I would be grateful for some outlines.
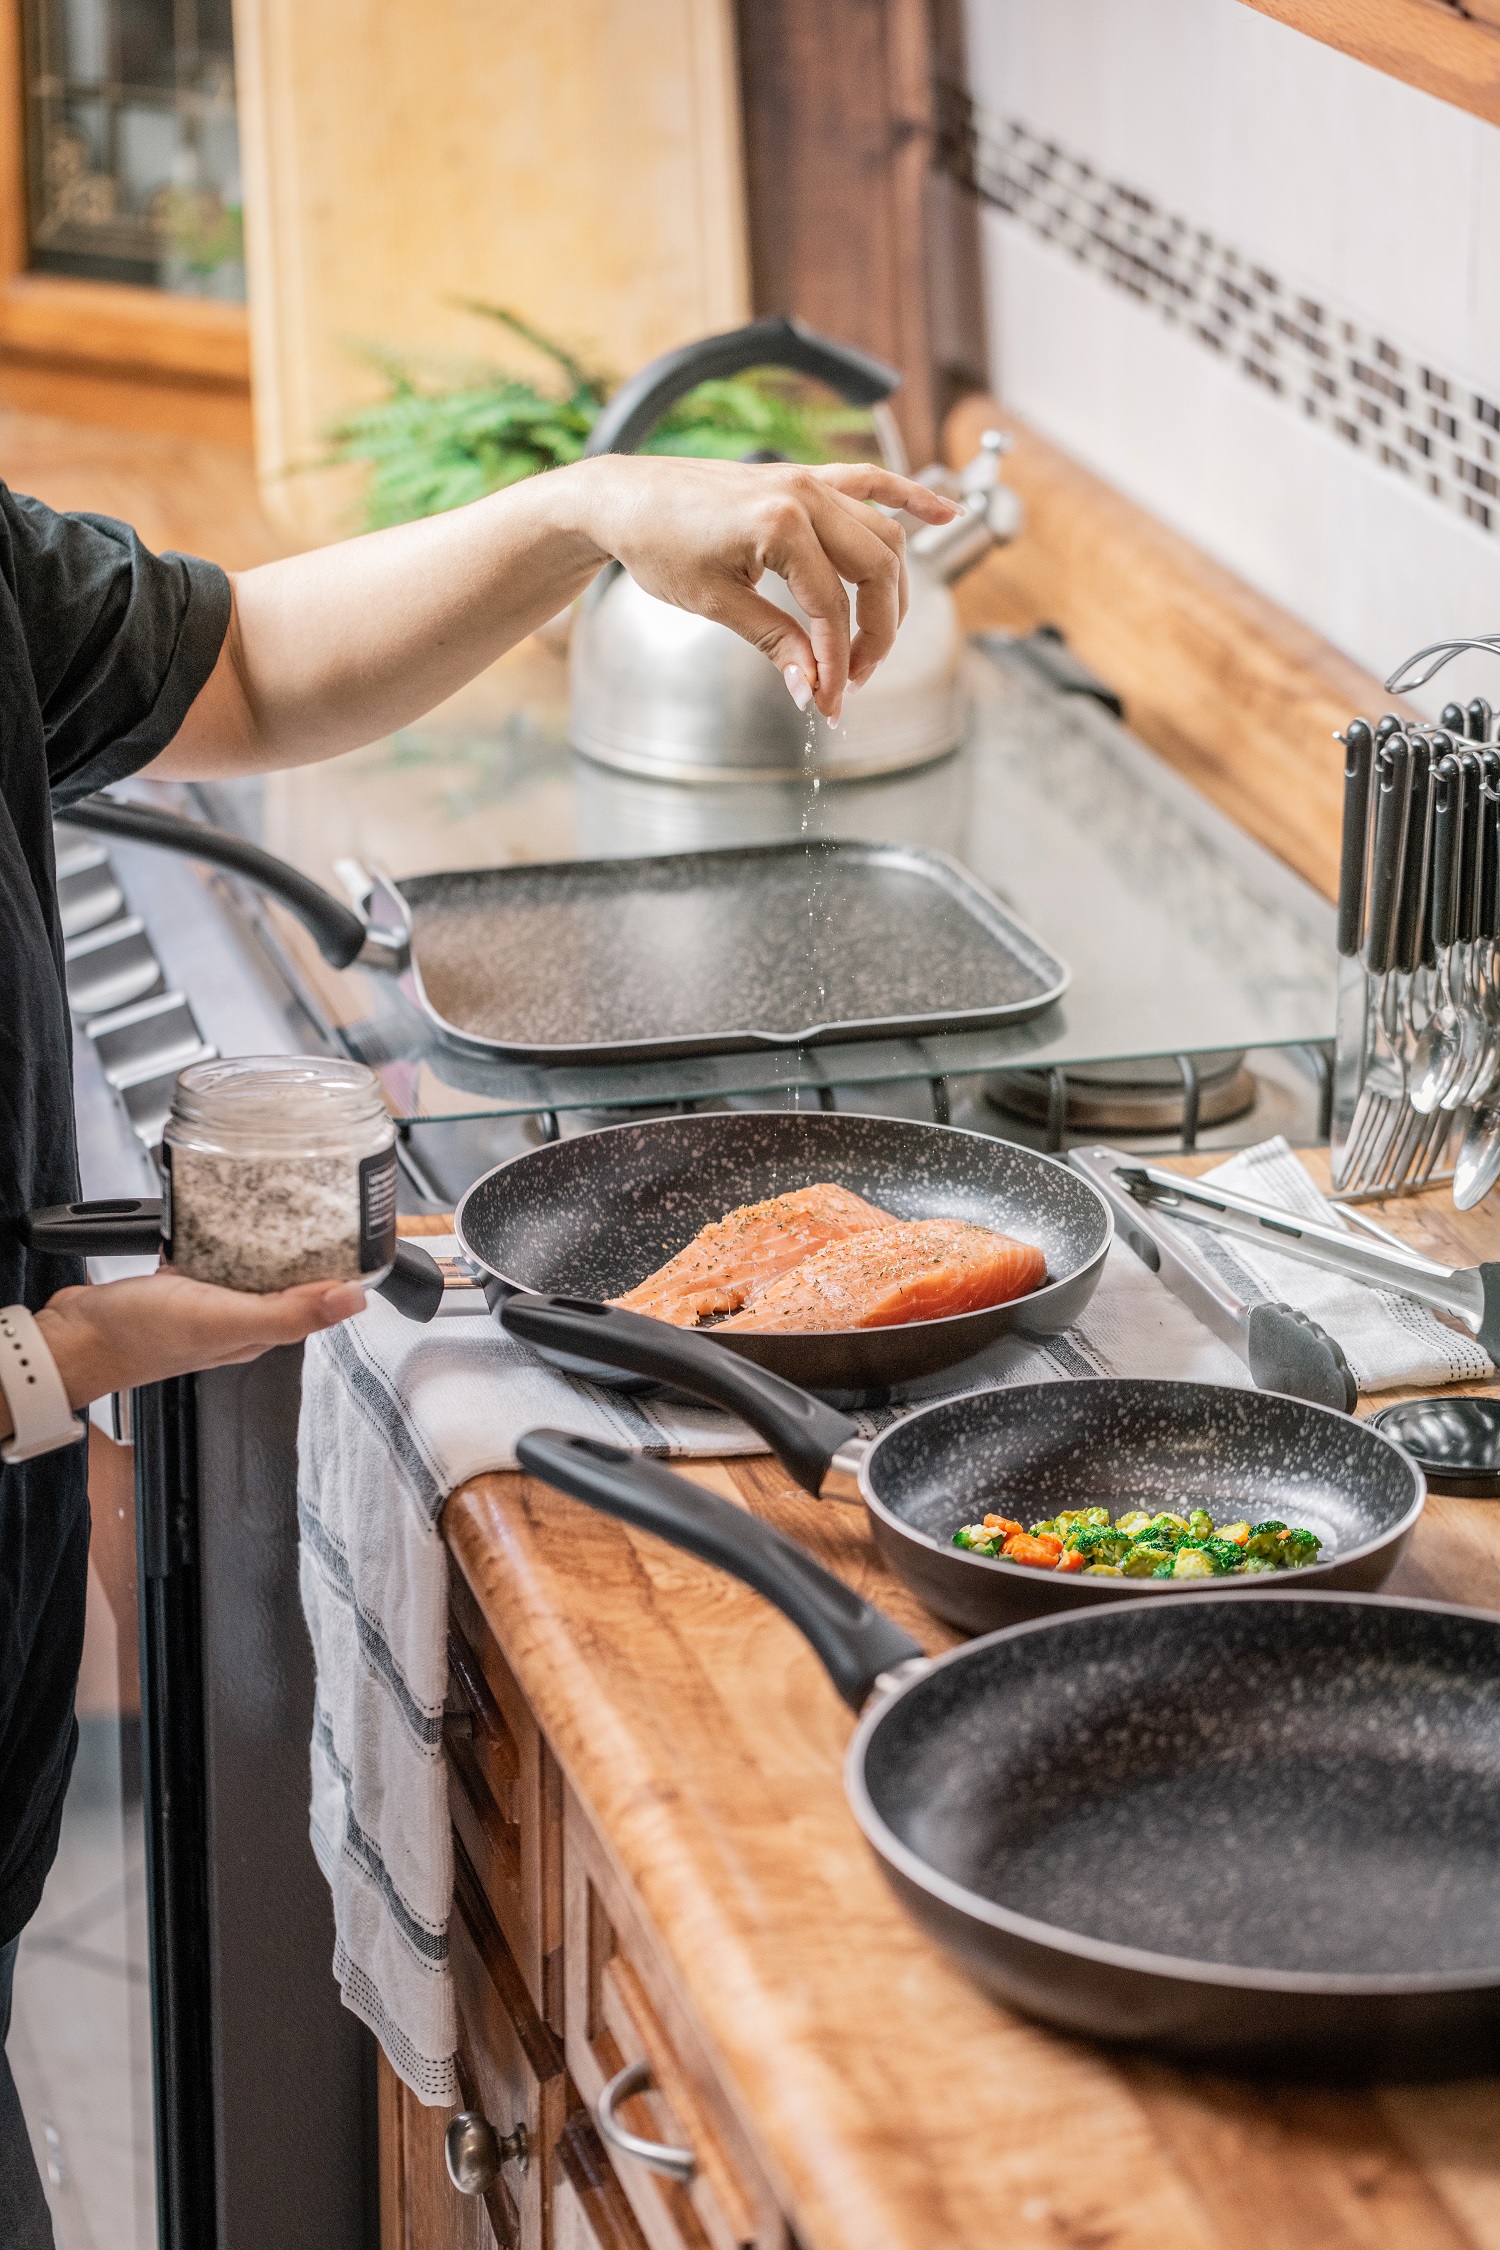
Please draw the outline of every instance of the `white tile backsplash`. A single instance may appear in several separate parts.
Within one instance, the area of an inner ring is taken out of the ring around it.
[[[970,90],[981,112],[1023,124],[1089,164],[1109,186],[1135,190],[1298,289],[1348,309],[1365,327],[1490,397],[1500,396],[1500,130],[1356,63],[1232,0],[969,0]],[[1062,444],[1380,674],[1421,644],[1451,633],[1500,630],[1500,522],[1482,532],[1374,457],[1304,419],[1291,398],[1276,399],[1166,318],[1016,219],[987,210],[983,227],[993,369],[998,393]],[[1455,662],[1417,700],[1435,712],[1451,694],[1500,696],[1500,660]]]

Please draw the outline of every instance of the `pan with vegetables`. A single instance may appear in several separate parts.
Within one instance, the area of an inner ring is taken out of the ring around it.
[[[1297,1584],[1373,1591],[1390,1575],[1420,1514],[1426,1492],[1420,1470],[1390,1439],[1343,1414],[1278,1394],[1189,1383],[1102,1378],[991,1389],[922,1406],[869,1441],[845,1413],[699,1333],[593,1301],[515,1294],[499,1310],[505,1328],[534,1346],[653,1378],[743,1417],[812,1496],[863,1501],[880,1552],[931,1611],[972,1632],[1037,1616],[1139,1597],[1175,1599],[1194,1583],[1236,1594],[1268,1584],[1264,1567],[1294,1571]],[[986,1516],[1006,1527],[995,1544]]]
[[[1496,2067],[1500,1977],[1500,1620],[1477,1611],[1343,1594],[1288,1592],[1262,1577],[1246,1599],[1200,1591],[1036,1620],[967,1642],[931,1661],[907,1634],[773,1527],[655,1462],[588,1438],[536,1430],[519,1441],[520,1466],[564,1493],[666,1539],[744,1580],[799,1627],[858,1720],[844,1763],[847,1803],[900,1900],[927,1933],[1004,2002],[1068,2031],[1238,2067],[1296,2066],[1335,2074],[1446,2075]]]

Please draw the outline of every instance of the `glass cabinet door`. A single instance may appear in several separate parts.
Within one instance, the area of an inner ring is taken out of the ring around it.
[[[243,301],[245,290],[240,175],[230,0],[25,0],[25,124],[28,197],[28,264],[35,271],[140,284],[181,293]]]

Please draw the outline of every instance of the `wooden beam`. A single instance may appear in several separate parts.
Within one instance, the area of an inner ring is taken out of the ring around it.
[[[785,313],[901,367],[904,380],[893,404],[909,452],[919,465],[934,457],[936,430],[926,285],[925,194],[932,136],[927,0],[746,0],[739,0],[737,19],[753,302],[757,314]]]
[[[1342,752],[1332,736],[1353,714],[1410,708],[1387,696],[1381,684],[1312,631],[987,398],[975,397],[956,405],[945,428],[945,454],[955,463],[971,457],[986,426],[1004,426],[1016,440],[1005,471],[1027,510],[1024,530],[960,583],[957,592],[965,627],[1026,632],[1045,622],[1059,626],[1077,655],[1123,698],[1128,726],[1213,801],[1331,898],[1336,892],[1342,809]]]
[[[1500,120],[1500,0],[1470,0],[1467,14],[1440,0],[1242,0],[1246,4],[1377,69],[1495,124]]]

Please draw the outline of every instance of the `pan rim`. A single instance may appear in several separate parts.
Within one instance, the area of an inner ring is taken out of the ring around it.
[[[1296,1588],[1267,1587],[1253,1578],[1236,1584],[1228,1578],[1210,1588],[1185,1586],[1169,1581],[1140,1580],[1130,1598],[1117,1594],[1115,1580],[1087,1580],[1080,1574],[1066,1577],[1071,1599],[1073,1593],[1120,1609],[1134,1599],[1243,1598],[1252,1593],[1315,1591],[1326,1582],[1327,1574],[1364,1561],[1409,1536],[1425,1509],[1428,1483],[1418,1463],[1372,1422],[1290,1394],[1210,1384],[1194,1378],[1089,1376],[1068,1379],[1070,1392],[1102,1384],[1140,1388],[1166,1386],[1204,1391],[1235,1390],[1235,1394],[1270,1399],[1367,1431],[1397,1457],[1415,1487],[1411,1503],[1396,1525],[1359,1545],[1339,1551],[1324,1561],[1296,1568]],[[1028,1392],[1042,1399],[1057,1387],[1051,1382],[1007,1385],[925,1402],[911,1410],[872,1439],[859,1467],[858,1482],[867,1510],[904,1541],[939,1556],[1026,1585],[1049,1584],[1057,1574],[944,1544],[894,1512],[873,1490],[869,1469],[882,1444],[927,1414],[999,1391],[1017,1399]]]
[[[760,1053],[881,1038],[904,1039],[1025,1024],[1048,1011],[1065,997],[1073,980],[1073,968],[1041,935],[1011,910],[976,873],[939,848],[898,842],[886,847],[864,839],[824,838],[822,842],[867,851],[888,850],[937,865],[1015,929],[1057,973],[1036,996],[995,1006],[940,1010],[897,1017],[842,1018],[785,1032],[737,1027],[700,1034],[672,1034],[630,1041],[627,1054],[635,1060],[666,1059],[698,1053]],[[569,1061],[619,1053],[619,1042],[543,1042],[489,1037],[453,1024],[432,1002],[421,971],[412,903],[401,884],[495,874],[538,875],[565,870],[639,867],[641,861],[619,854],[600,858],[518,863],[512,868],[483,867],[436,871],[390,881],[405,914],[409,970],[425,1013],[449,1043],[461,1050],[565,1066]],[[738,862],[749,856],[789,855],[800,847],[775,841],[754,846],[722,846],[648,856],[655,862],[709,858]]]
[[[1072,1186],[1085,1188],[1098,1207],[1104,1230],[1099,1246],[1065,1274],[1049,1277],[1041,1287],[1007,1304],[1043,1305],[1059,1291],[1071,1288],[1106,1259],[1115,1234],[1114,1216],[1104,1196],[1062,1160],[997,1137],[961,1127],[860,1113],[833,1113],[847,1123],[898,1125],[919,1133],[1005,1148],[1062,1175]],[[503,1273],[473,1246],[463,1224],[469,1203],[479,1190],[514,1166],[548,1156],[550,1152],[610,1134],[680,1128],[695,1120],[677,1116],[627,1120],[523,1152],[491,1168],[468,1187],[455,1208],[454,1232],[465,1253],[501,1286],[514,1293],[531,1294],[535,1286]],[[790,1350],[799,1345],[814,1347],[829,1340],[867,1337],[889,1331],[867,1329],[765,1330]],[[939,1327],[962,1335],[965,1324],[986,1322],[1001,1306],[896,1325],[890,1332],[919,1333]],[[799,1116],[816,1131],[827,1112],[696,1112],[699,1123],[710,1116],[728,1115],[732,1117]],[[708,1326],[691,1332],[714,1340],[717,1331]],[[965,1355],[956,1354],[951,1365],[960,1366]]]
[[[878,1810],[863,1776],[868,1745],[888,1714],[936,1674],[1004,1640],[1092,1623],[1092,1611],[1070,1610],[1024,1621],[959,1644],[932,1659],[862,1711],[845,1752],[843,1776],[847,1800],[871,1849],[906,1881],[954,1912],[1017,1940],[1101,1966],[1197,1986],[1311,1997],[1396,1997],[1455,1992],[1482,1992],[1500,1988],[1500,1968],[1383,1974],[1256,1969],[1143,1950],[1092,1937],[1003,1908],[933,1868],[895,1834]],[[1259,1602],[1426,1613],[1474,1620],[1500,1633],[1500,1614],[1480,1607],[1374,1593],[1304,1590],[1255,1589],[1247,1598]],[[1221,1593],[1183,1593],[1181,1606],[1210,1606],[1224,1599]],[[1151,1607],[1144,1602],[1114,1604],[1112,1616]]]

